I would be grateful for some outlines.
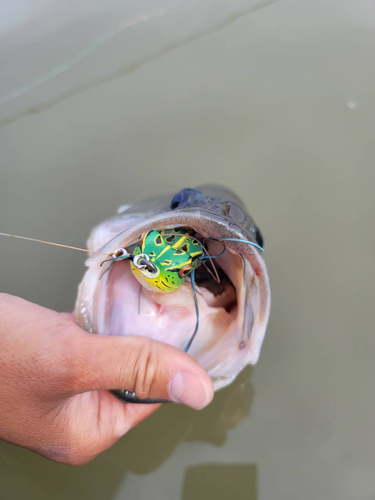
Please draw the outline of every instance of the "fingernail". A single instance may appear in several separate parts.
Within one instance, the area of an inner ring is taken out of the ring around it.
[[[182,371],[174,375],[170,383],[169,391],[171,399],[176,402],[182,403],[195,409],[200,409],[206,406],[211,400],[211,392],[202,377],[197,373]]]

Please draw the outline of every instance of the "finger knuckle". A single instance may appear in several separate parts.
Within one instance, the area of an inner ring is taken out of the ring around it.
[[[142,399],[150,397],[153,391],[159,371],[159,366],[158,357],[152,341],[146,338],[145,341],[138,353],[135,365],[135,387],[134,389],[137,396]]]

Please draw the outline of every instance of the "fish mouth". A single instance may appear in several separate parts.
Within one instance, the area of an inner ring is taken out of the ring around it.
[[[184,349],[194,332],[197,319],[191,278],[186,280],[179,288],[171,293],[162,293],[141,287],[139,282],[131,271],[129,263],[125,260],[114,263],[113,270],[107,265],[108,278],[104,275],[99,285],[97,301],[98,320],[96,326],[97,333],[111,335],[147,336],[173,345],[180,349]],[[207,355],[220,341],[225,334],[231,335],[231,331],[238,318],[237,296],[241,295],[242,281],[242,259],[230,252],[225,252],[222,256],[198,267],[196,271],[195,285],[199,315],[199,329],[189,351],[208,370],[214,370],[214,364]],[[207,248],[209,255],[219,255],[223,249],[223,244],[209,241]]]
[[[203,265],[196,269],[196,286],[199,316],[199,329],[188,351],[204,367],[213,381],[215,390],[228,385],[247,364],[254,364],[258,357],[268,316],[267,305],[264,299],[268,283],[267,272],[262,276],[259,270],[265,269],[264,261],[257,250],[240,243],[225,242],[225,252],[219,257],[205,264],[215,275],[210,262],[214,262],[220,282],[215,281]],[[89,268],[80,286],[76,309],[77,321],[85,329],[96,334],[143,336],[168,343],[182,350],[187,345],[195,329],[197,322],[192,285],[187,279],[176,292],[163,294],[140,288],[140,284],[131,271],[129,261],[120,261],[115,263],[111,272],[99,279],[107,264],[100,269],[100,256],[93,256],[88,261]],[[148,229],[160,230],[181,227],[191,228],[206,239],[237,236],[224,227],[211,224],[208,232],[196,218],[188,217],[183,221],[180,213],[178,221],[164,220],[162,224],[151,221],[129,229],[118,235],[100,249],[109,254],[116,248],[120,247],[128,249]],[[219,256],[223,250],[223,241],[205,240],[209,256]],[[126,401],[140,402],[131,392],[120,390],[115,394]]]

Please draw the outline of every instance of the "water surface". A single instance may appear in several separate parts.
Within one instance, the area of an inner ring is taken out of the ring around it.
[[[375,106],[374,85],[375,5],[367,0],[288,0],[253,2],[249,0],[185,2],[167,0],[134,2],[78,0],[74,6],[52,0],[18,0],[0,7],[0,66],[1,230],[78,246],[83,245],[91,227],[114,213],[119,205],[213,180],[229,186],[242,198],[263,231],[273,296],[270,324],[258,366],[246,369],[235,383],[217,394],[211,406],[200,412],[172,405],[164,407],[91,463],[75,469],[50,462],[27,451],[5,443],[0,444],[0,496],[2,500],[198,499],[265,500],[315,499],[366,500],[375,498],[375,438],[373,427],[375,412],[374,260]],[[25,242],[1,240],[0,289],[59,310],[71,310],[84,267],[82,254]]]

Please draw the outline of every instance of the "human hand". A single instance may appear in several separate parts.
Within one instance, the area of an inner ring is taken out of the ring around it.
[[[191,356],[171,346],[143,337],[102,336],[89,334],[77,326],[72,315],[56,312],[7,294],[0,294],[0,438],[31,450],[53,460],[70,465],[84,464],[112,445],[125,433],[157,409],[160,405],[125,404],[107,390],[123,388],[136,393],[138,397],[174,400],[198,409],[207,405],[213,398],[213,387],[210,377]]]

